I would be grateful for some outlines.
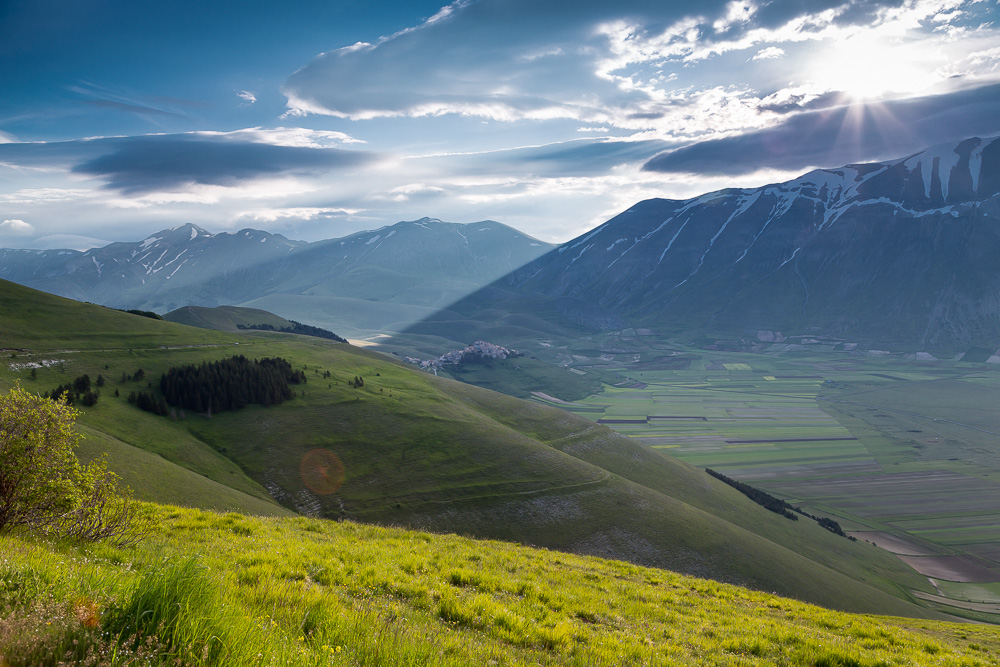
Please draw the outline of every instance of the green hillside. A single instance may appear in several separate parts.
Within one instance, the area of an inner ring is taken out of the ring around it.
[[[497,665],[573,665],[581,667],[636,665],[758,665],[892,667],[931,665],[982,667],[996,664],[1000,651],[1000,636],[995,627],[839,613],[764,593],[624,563],[453,536],[306,519],[266,519],[151,506],[157,528],[138,546],[122,549],[103,545],[69,548],[11,536],[0,537],[0,664],[11,667],[69,664],[273,665]]]
[[[99,404],[85,410],[79,422],[92,443],[111,452],[111,461],[142,498],[175,504],[263,513],[279,513],[271,498],[278,496],[287,507],[329,518],[346,518],[516,541],[568,551],[624,559],[775,592],[840,609],[917,616],[934,612],[914,604],[910,590],[930,591],[928,582],[885,552],[832,535],[809,521],[792,522],[770,513],[696,469],[666,457],[594,423],[555,408],[530,403],[416,371],[385,356],[324,341],[264,332],[233,335],[183,327],[71,302],[5,284],[1,303],[5,345],[13,355],[0,368],[0,390],[16,380],[31,391],[48,391],[83,374],[107,378]],[[124,400],[132,390],[147,390],[169,367],[217,360],[235,354],[285,357],[310,380],[292,401],[266,408],[257,406],[206,416],[190,413],[156,418]],[[336,454],[344,470],[343,486],[336,489],[308,489],[302,464],[313,450]],[[53,341],[70,341],[92,331],[92,344],[57,347]],[[141,454],[157,454],[157,465],[145,469]],[[112,334],[97,340],[97,322]],[[347,383],[358,377],[366,380],[361,388]],[[31,303],[30,311],[7,306]],[[205,481],[192,485],[192,472]]]
[[[168,321],[195,327],[231,332],[239,331],[239,325],[248,326],[264,324],[280,329],[293,326],[290,321],[264,310],[231,306],[220,306],[212,308],[195,306],[185,306],[165,314],[163,318]]]

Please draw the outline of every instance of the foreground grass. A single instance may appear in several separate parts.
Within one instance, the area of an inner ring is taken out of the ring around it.
[[[343,665],[769,665],[992,665],[1000,654],[1000,630],[990,627],[845,614],[736,587],[622,563],[458,537],[307,519],[266,519],[150,505],[160,528],[141,545],[123,550],[106,546],[68,547],[12,536],[0,536],[0,665],[91,664]]]

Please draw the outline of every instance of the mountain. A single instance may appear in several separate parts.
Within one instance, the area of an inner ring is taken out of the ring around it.
[[[972,138],[890,161],[816,170],[790,181],[756,188],[722,190],[684,201],[649,199],[507,276],[487,290],[451,307],[438,321],[487,321],[495,327],[499,313],[533,314],[567,327],[601,331],[639,325],[667,332],[712,330],[754,335],[759,331],[817,333],[882,344],[927,348],[965,348],[977,344],[996,349],[1000,342],[1000,195],[1000,140]],[[443,330],[431,321],[414,330],[427,333]]]
[[[33,392],[45,392],[85,374],[105,382],[97,405],[81,407],[80,426],[88,459],[107,451],[110,465],[144,500],[274,515],[288,509],[332,519],[349,519],[523,542],[571,552],[620,558],[784,594],[836,608],[907,615],[928,615],[933,611],[914,605],[910,590],[931,591],[928,582],[889,553],[833,534],[809,520],[792,521],[766,510],[704,472],[571,413],[427,374],[383,355],[320,339],[266,332],[229,333],[188,327],[67,300],[0,280],[0,337],[10,355],[0,367],[0,387],[18,382]],[[156,379],[173,367],[219,360],[233,355],[286,358],[308,378],[284,404],[202,415],[182,410],[166,418],[144,412],[126,400],[130,392],[156,388]],[[317,450],[341,465],[342,485],[310,486],[307,463]]]
[[[337,331],[377,330],[399,321],[415,321],[538,257],[552,247],[494,221],[460,224],[427,218],[314,243],[291,241],[283,236],[246,228],[236,233],[213,234],[191,224],[159,232],[138,243],[117,243],[84,252],[68,250],[0,250],[0,277],[54,294],[121,308],[133,308],[164,312],[187,306],[248,305],[276,312],[283,316]]]
[[[282,260],[307,244],[289,240],[281,236],[247,229],[233,234],[212,234],[192,223],[155,233],[141,242],[113,244],[84,252],[69,250],[0,250],[0,276],[18,283],[65,297],[118,307],[165,311],[167,305],[179,306],[211,302],[254,277],[255,268]]]

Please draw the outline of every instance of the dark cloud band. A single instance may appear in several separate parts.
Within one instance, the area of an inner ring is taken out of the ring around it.
[[[231,186],[243,181],[282,174],[309,174],[358,166],[370,162],[374,157],[369,153],[326,148],[318,149],[226,140],[206,140],[175,136],[139,137],[101,141],[106,151],[73,167],[73,172],[108,178],[107,187],[130,194],[173,189],[190,184]]]

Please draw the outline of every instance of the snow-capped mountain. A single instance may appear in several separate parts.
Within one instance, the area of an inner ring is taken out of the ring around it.
[[[140,242],[114,244],[84,252],[69,250],[0,250],[0,276],[25,285],[71,298],[120,307],[151,308],[151,301],[168,302],[158,299],[158,295],[185,293],[189,299],[212,301],[211,286],[232,277],[241,280],[257,266],[285,258],[306,244],[249,228],[235,233],[212,234],[192,223],[156,233]],[[176,305],[188,305],[186,299]]]
[[[1000,345],[1000,140],[974,138],[885,162],[816,170],[788,182],[750,189],[727,189],[684,201],[646,200],[516,272],[501,285],[520,295],[545,296],[564,317],[575,312],[583,325],[617,328],[625,324],[671,330],[820,332],[869,340],[923,346]],[[468,313],[480,306],[471,298]],[[515,298],[504,307],[517,309]]]
[[[553,248],[506,226],[492,221],[460,224],[428,218],[309,244],[250,228],[233,233],[212,234],[191,223],[155,234],[140,242],[114,244],[84,252],[69,250],[0,250],[0,277],[62,296],[123,308],[137,308],[165,312],[187,305],[210,306],[241,303],[270,296],[305,295],[432,306],[441,306],[500,277]],[[300,309],[290,315],[303,321]]]

